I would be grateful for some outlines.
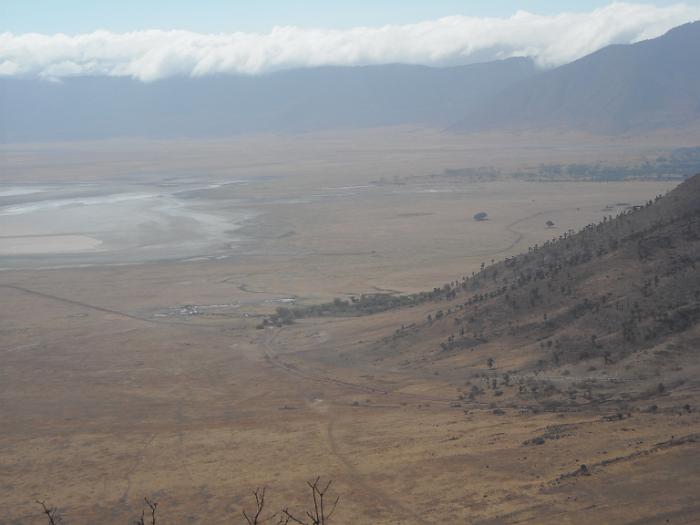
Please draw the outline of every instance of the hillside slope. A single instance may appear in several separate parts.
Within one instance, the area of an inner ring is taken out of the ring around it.
[[[562,232],[552,227],[553,239],[541,246],[532,246],[527,253],[498,262],[484,263],[481,271],[423,293],[408,295],[374,294],[346,301],[290,309],[284,308],[261,325],[293,323],[295,318],[379,315],[375,324],[367,320],[368,326],[399,323],[394,332],[344,351],[330,351],[321,344],[313,359],[350,369],[361,369],[370,364],[379,373],[392,371],[457,390],[456,402],[537,410],[575,410],[603,405],[609,410],[690,410],[697,405],[700,385],[700,271],[700,174],[688,179],[668,194],[581,229]]]
[[[654,404],[681,406],[696,400],[700,374],[698,355],[700,328],[700,175],[696,175],[669,193],[640,209],[632,209],[576,232],[561,232],[545,245],[532,247],[527,253],[487,266],[477,275],[453,282],[434,292],[437,302],[422,323],[401,329],[367,351],[387,357],[389,363],[412,368],[434,370],[461,388],[466,377],[472,382],[462,389],[464,398],[478,399],[489,389],[489,402],[529,403],[555,409],[604,402]]]

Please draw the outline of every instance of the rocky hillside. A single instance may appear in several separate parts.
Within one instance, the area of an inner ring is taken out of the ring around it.
[[[632,405],[649,410],[690,408],[699,386],[700,294],[700,175],[694,176],[668,194],[576,231],[553,231],[552,240],[517,257],[484,265],[482,271],[435,290],[421,322],[403,324],[394,334],[366,350],[388,365],[429,372],[455,384],[462,399],[557,409],[600,403],[618,403],[622,409]]]

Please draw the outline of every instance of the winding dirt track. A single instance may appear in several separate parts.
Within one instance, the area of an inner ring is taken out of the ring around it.
[[[402,524],[433,525],[430,521],[426,520],[411,509],[405,506],[374,483],[371,477],[360,472],[352,462],[350,457],[342,452],[340,444],[335,432],[337,420],[333,411],[328,411],[325,435],[329,450],[343,468],[345,472],[345,481],[366,498],[372,508],[379,508],[393,516]],[[431,398],[423,398],[406,394],[393,393],[383,389],[353,383],[310,373],[299,369],[284,362],[270,347],[279,332],[275,332],[271,337],[264,338],[265,355],[267,362],[288,374],[305,381],[312,381],[335,385],[348,389],[369,393],[427,401],[448,403],[455,400]]]
[[[340,449],[339,444],[334,432],[336,422],[335,417],[331,414],[328,419],[326,430],[326,435],[328,440],[329,448],[332,454],[341,464],[344,468],[347,476],[347,481],[360,490],[376,505],[388,511],[393,515],[399,517],[399,523],[415,523],[419,525],[432,525],[432,523],[427,521],[413,511],[402,504],[380,488],[367,476],[362,474],[351,461]]]
[[[447,398],[392,391],[369,385],[359,384],[309,372],[310,371],[300,369],[283,361],[279,355],[272,350],[271,344],[279,333],[278,331],[270,337],[263,340],[265,358],[267,362],[289,374],[305,380],[335,385],[357,391],[389,396],[397,400],[439,404],[448,406],[452,403],[456,402],[457,398]],[[474,405],[481,405],[478,403],[471,403]]]
[[[514,228],[521,223],[546,214],[557,213],[555,212],[566,211],[561,209],[551,209],[549,210],[545,210],[523,217],[512,222],[505,226],[504,229],[515,236],[515,239],[506,247],[493,251],[481,253],[469,254],[466,258],[485,257],[491,257],[509,252],[524,239],[524,234]]]
[[[264,339],[266,361],[287,373],[302,379],[341,386],[352,390],[383,395],[389,395],[405,400],[443,404],[453,403],[456,399],[434,397],[408,393],[392,392],[376,387],[349,382],[301,370],[284,362],[270,347],[270,343],[279,333],[275,333],[271,339]],[[209,329],[224,330],[224,326],[197,323],[197,324],[178,321],[168,321],[143,317],[125,312],[33,290],[25,287],[14,285],[0,285],[0,287],[14,290],[55,301],[141,322],[162,325],[168,325],[183,326],[194,329]]]

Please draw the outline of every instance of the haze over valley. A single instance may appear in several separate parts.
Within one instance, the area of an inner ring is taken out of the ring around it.
[[[293,24],[294,17],[278,2],[245,7],[209,0],[196,8],[180,5],[156,13],[136,4],[129,20],[111,6],[84,7],[70,0],[66,14],[8,6],[0,43],[0,459],[0,525],[46,523],[500,524],[547,523],[693,524],[700,520],[699,486],[700,192],[700,5],[648,3],[548,7],[534,1],[527,12],[485,3],[385,6],[381,4],[299,9],[329,26],[283,26],[269,30],[222,31],[205,13],[249,23]],[[350,29],[339,21],[354,15],[368,21]]]

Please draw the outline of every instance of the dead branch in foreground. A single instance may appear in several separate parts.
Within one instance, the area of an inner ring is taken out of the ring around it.
[[[62,520],[62,518],[58,512],[58,509],[55,507],[47,507],[44,501],[35,500],[37,501],[35,502],[42,506],[43,512],[47,517],[48,521],[50,525],[58,525]]]
[[[276,517],[278,513],[273,514],[267,517],[263,517],[265,502],[266,487],[254,489],[253,493],[256,503],[256,509],[254,513],[249,514],[244,510],[242,513],[247,522],[248,525],[259,525]]]
[[[150,511],[151,517],[150,525],[156,525],[156,514],[158,503],[149,499],[148,497],[145,497],[144,500]],[[145,509],[143,509],[141,515],[139,519],[135,521],[135,525],[146,525],[145,516]]]
[[[286,525],[292,522],[301,525],[325,525],[335,511],[339,500],[339,496],[336,497],[329,510],[326,509],[326,505],[324,501],[324,497],[330,487],[332,480],[328,482],[325,486],[321,487],[320,482],[320,477],[318,477],[312,482],[306,482],[311,489],[313,501],[313,509],[307,510],[304,517],[298,517],[294,515],[286,508],[282,511],[282,515],[279,522],[280,525]]]
[[[332,479],[322,486],[320,476],[314,480],[306,483],[311,490],[313,506],[301,514],[293,514],[286,506],[282,511],[265,516],[266,492],[267,487],[257,488],[253,491],[255,502],[255,510],[249,513],[243,509],[242,514],[246,521],[247,525],[260,525],[278,518],[276,525],[287,525],[291,524],[304,525],[326,525],[337,508],[340,497],[336,497],[329,506],[325,498],[332,483]],[[145,497],[146,508],[142,509],[141,516],[134,521],[134,525],[157,525],[157,516],[158,502]],[[42,508],[42,513],[46,515],[49,525],[60,525],[63,520],[56,507],[47,506],[44,501],[35,500]]]

